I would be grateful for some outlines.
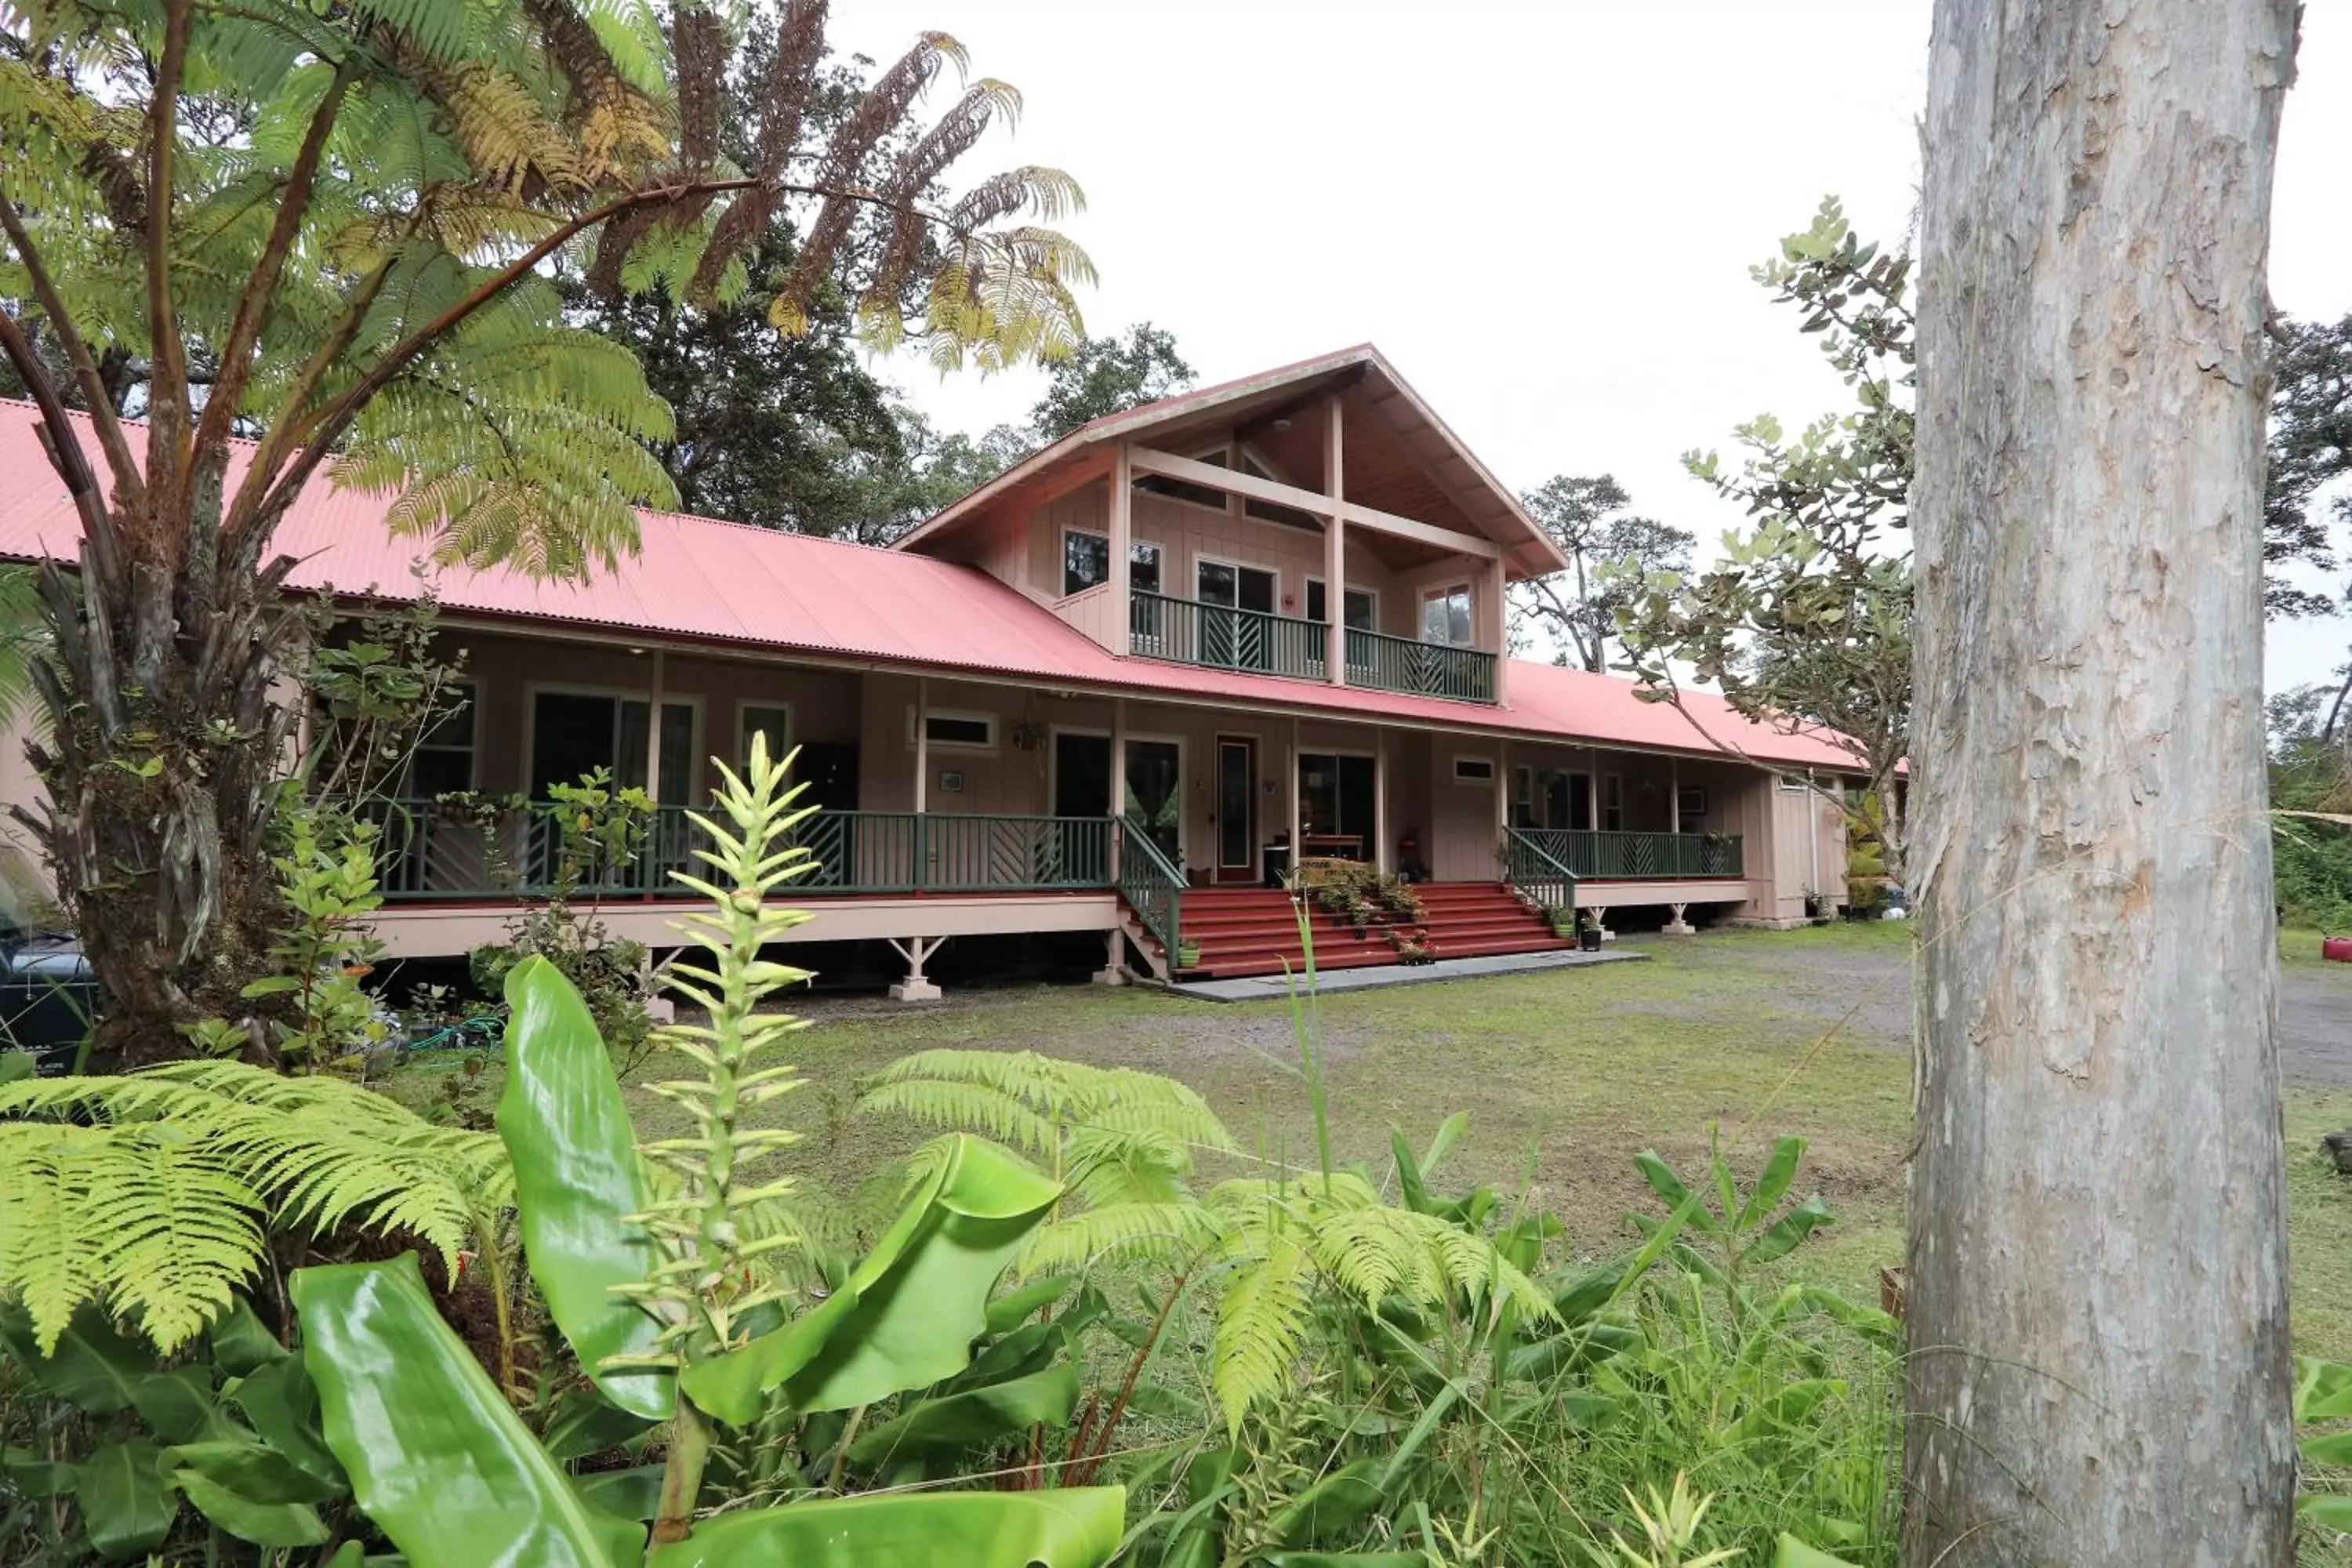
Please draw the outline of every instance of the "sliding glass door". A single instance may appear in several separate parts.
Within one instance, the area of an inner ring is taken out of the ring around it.
[[[547,800],[551,785],[578,784],[583,774],[599,768],[609,769],[616,785],[646,788],[651,743],[651,705],[646,699],[609,694],[541,689],[532,695],[531,795]],[[689,797],[695,774],[697,740],[694,705],[682,701],[665,701],[662,710],[660,772],[656,798],[665,805],[700,805]]]

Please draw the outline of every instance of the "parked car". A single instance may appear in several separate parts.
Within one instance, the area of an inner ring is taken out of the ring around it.
[[[33,1055],[41,1076],[61,1076],[72,1070],[81,1045],[99,1016],[100,994],[96,979],[77,939],[70,934],[28,931],[0,916],[0,1049],[20,1048]]]

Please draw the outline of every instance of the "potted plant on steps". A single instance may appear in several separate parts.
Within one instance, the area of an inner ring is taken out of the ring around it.
[[[1202,953],[1198,942],[1180,937],[1176,950],[1176,967],[1181,970],[1195,969],[1200,965]]]

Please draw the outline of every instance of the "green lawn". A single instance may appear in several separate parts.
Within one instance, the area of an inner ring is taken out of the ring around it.
[[[1579,1251],[1599,1256],[1626,1243],[1625,1209],[1645,1198],[1631,1156],[1653,1147],[1679,1165],[1700,1159],[1715,1129],[1748,1164],[1781,1132],[1809,1139],[1807,1190],[1819,1188],[1840,1217],[1801,1254],[1804,1272],[1874,1302],[1880,1266],[1899,1261],[1909,1095],[1907,926],[1889,923],[1626,943],[1650,962],[1338,994],[1320,1003],[1334,1131],[1342,1157],[1385,1163],[1389,1128],[1401,1126],[1418,1144],[1454,1110],[1469,1111],[1470,1130],[1447,1179],[1493,1181],[1561,1213]],[[799,1163],[811,1181],[843,1195],[915,1140],[908,1129],[851,1113],[857,1079],[902,1054],[932,1046],[1025,1048],[1169,1073],[1201,1089],[1246,1147],[1298,1161],[1312,1158],[1312,1116],[1285,1002],[1216,1005],[1170,998],[1150,989],[1030,986],[961,994],[938,1005],[905,1008],[874,998],[812,997],[799,1060],[809,1085],[782,1103],[782,1120],[804,1131]],[[2298,1346],[2307,1352],[2352,1357],[2352,1194],[2314,1152],[2322,1131],[2352,1123],[2352,1089],[2296,1089],[2286,1104]],[[655,1134],[674,1114],[656,1096],[633,1090],[641,1126]],[[465,1090],[477,1105],[497,1090],[495,1065]],[[2285,944],[2294,963],[2317,951],[2314,936]]]

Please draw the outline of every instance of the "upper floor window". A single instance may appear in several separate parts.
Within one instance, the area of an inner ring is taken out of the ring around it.
[[[1422,601],[1422,636],[1424,641],[1466,647],[1473,643],[1472,601],[1470,589],[1466,583],[1424,591]]]
[[[1343,623],[1349,628],[1369,630],[1376,629],[1376,597],[1370,591],[1349,588],[1343,593]],[[1327,620],[1328,613],[1325,584],[1319,579],[1309,579],[1307,584],[1307,620],[1320,622]]]
[[[1073,595],[1108,580],[1109,544],[1107,535],[1069,529],[1064,534],[1065,560],[1064,595]],[[1130,589],[1152,593],[1160,593],[1160,547],[1155,543],[1133,541],[1130,545]]]
[[[1147,474],[1133,479],[1133,489],[1166,496],[1221,512],[1230,511],[1229,496],[1225,491],[1159,474]],[[1232,467],[1228,450],[1223,445],[1189,455],[1196,461],[1216,468]]]

